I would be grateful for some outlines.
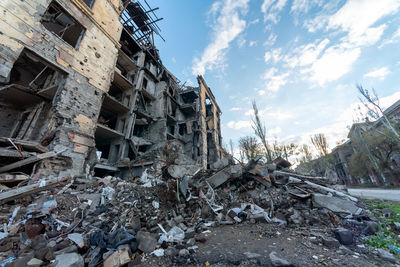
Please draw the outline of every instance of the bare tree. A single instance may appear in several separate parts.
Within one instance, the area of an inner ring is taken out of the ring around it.
[[[263,145],[266,152],[266,158],[268,162],[272,162],[272,155],[271,150],[266,139],[266,129],[265,125],[261,122],[259,115],[259,112],[255,101],[252,102],[254,114],[254,118],[252,118],[252,127],[256,135],[261,141]]]
[[[326,136],[322,133],[318,133],[320,134],[316,134],[313,136],[311,136],[311,141],[314,146],[318,152],[321,158],[322,157],[328,155],[328,152],[329,148],[327,142]]]
[[[301,162],[310,162],[312,159],[312,154],[310,146],[306,144],[303,144],[301,148],[299,149],[301,154],[302,154],[301,157]]]
[[[400,139],[400,135],[396,129],[395,129],[390,121],[384,112],[379,102],[379,98],[375,90],[373,88],[372,91],[372,96],[368,89],[363,88],[362,84],[357,84],[357,88],[359,92],[363,98],[359,98],[360,100],[368,110],[369,115],[370,115],[376,119],[383,118],[383,123],[395,136],[399,141]]]
[[[239,139],[239,147],[240,151],[242,154],[248,160],[252,159],[260,155],[262,155],[262,150],[256,138],[251,136],[246,136]]]
[[[232,156],[234,156],[233,143],[232,139],[230,139],[229,143],[230,147],[230,151]]]

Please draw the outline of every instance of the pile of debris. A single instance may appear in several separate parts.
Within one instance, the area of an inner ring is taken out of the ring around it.
[[[198,242],[206,242],[206,234],[210,228],[220,225],[243,223],[275,223],[291,227],[300,227],[318,225],[333,229],[336,237],[333,241],[346,245],[353,243],[353,235],[351,231],[338,226],[363,218],[363,210],[357,206],[357,199],[347,194],[344,187],[331,184],[328,178],[305,176],[288,171],[291,164],[279,157],[273,164],[265,164],[256,159],[244,164],[235,164],[232,159],[223,158],[211,166],[211,170],[203,171],[195,165],[184,165],[177,158],[174,163],[157,169],[151,168],[146,169],[141,176],[126,180],[110,176],[102,178],[97,177],[79,178],[65,177],[47,180],[35,178],[14,184],[11,188],[2,187],[0,195],[1,212],[0,245],[1,267],[11,263],[15,266],[40,266],[44,265],[61,266],[96,266],[102,263],[106,266],[121,266],[127,263],[136,264],[154,256],[187,257],[196,252]]]

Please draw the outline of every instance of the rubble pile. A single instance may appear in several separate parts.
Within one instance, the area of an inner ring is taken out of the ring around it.
[[[289,227],[304,227],[318,225],[333,229],[331,238],[326,237],[324,242],[348,245],[354,242],[352,231],[343,228],[344,222],[348,224],[362,217],[363,210],[357,206],[357,199],[346,194],[344,188],[330,183],[328,178],[299,175],[288,170],[288,161],[279,158],[272,164],[265,164],[256,159],[244,165],[234,163],[232,159],[223,158],[211,166],[211,170],[203,171],[195,165],[178,165],[183,162],[176,158],[174,164],[155,169],[147,168],[140,177],[124,180],[116,177],[60,178],[49,180],[29,181],[28,185],[17,184],[0,192],[1,211],[0,250],[1,266],[7,266],[7,262],[16,266],[96,266],[100,264],[107,266],[121,266],[127,263],[135,264],[146,261],[147,257],[161,256],[168,257],[187,257],[196,252],[198,242],[207,242],[206,234],[210,228],[225,225],[243,223],[274,223]]]

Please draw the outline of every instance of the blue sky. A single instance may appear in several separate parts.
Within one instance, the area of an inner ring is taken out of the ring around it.
[[[355,83],[361,83],[367,88],[375,88],[381,99],[381,104],[386,107],[400,98],[400,0],[367,0],[363,1],[281,0],[227,0],[207,1],[167,0],[162,1],[148,0],[150,5],[159,7],[157,14],[165,19],[158,23],[167,42],[157,42],[164,65],[186,84],[196,84],[196,74],[202,74],[215,96],[222,110],[222,132],[225,144],[231,139],[236,143],[241,136],[252,134],[251,123],[251,101],[255,99],[267,128],[270,138],[285,142],[308,143],[310,135],[321,132],[325,133],[332,147],[347,135],[347,127],[357,118],[355,110],[359,101]]]

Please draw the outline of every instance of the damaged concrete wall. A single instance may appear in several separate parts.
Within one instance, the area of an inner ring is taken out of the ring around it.
[[[204,168],[221,157],[220,110],[211,91],[202,77],[198,77],[199,86],[194,88],[181,85],[179,80],[164,67],[155,46],[135,34],[142,31],[147,36],[153,22],[144,18],[130,19],[131,14],[146,13],[141,6],[128,2],[123,8],[118,0],[98,0],[90,7],[80,0],[66,0],[22,2],[15,0],[0,4],[0,10],[4,15],[0,20],[0,81],[0,122],[0,142],[12,142],[6,138],[13,138],[14,142],[28,142],[35,152],[64,151],[55,158],[51,157],[41,160],[41,174],[52,175],[68,168],[70,175],[86,174],[92,169],[99,175],[114,174],[123,177],[130,173],[126,170],[136,166],[143,168],[143,162],[154,164],[163,157],[164,150],[171,143],[173,147],[180,146],[176,150]],[[1,147],[3,154],[13,154],[7,148]],[[139,27],[134,23],[144,23],[148,28]],[[7,123],[15,124],[8,128]]]
[[[0,71],[0,85],[2,89],[13,82],[12,77],[12,71],[14,64],[26,51],[45,64],[64,74],[65,77],[59,87],[47,97],[37,96],[35,92],[30,92],[46,103],[51,103],[52,108],[49,112],[51,119],[47,124],[57,131],[56,135],[48,148],[49,150],[67,147],[69,149],[62,155],[73,159],[71,168],[72,172],[81,173],[83,169],[83,163],[89,149],[88,145],[75,143],[68,137],[71,132],[93,139],[96,122],[103,92],[108,90],[113,72],[118,50],[118,41],[122,27],[119,21],[118,7],[119,1],[96,0],[91,10],[81,1],[20,1],[12,0],[0,3],[0,11],[2,15],[0,22],[0,61],[4,62]],[[65,41],[56,33],[47,29],[50,22],[44,22],[54,6],[60,10],[61,16],[72,17],[82,29],[82,33],[75,47]],[[47,132],[52,129],[44,129],[35,132]],[[12,137],[5,134],[2,137]],[[42,133],[41,139],[45,137]]]

